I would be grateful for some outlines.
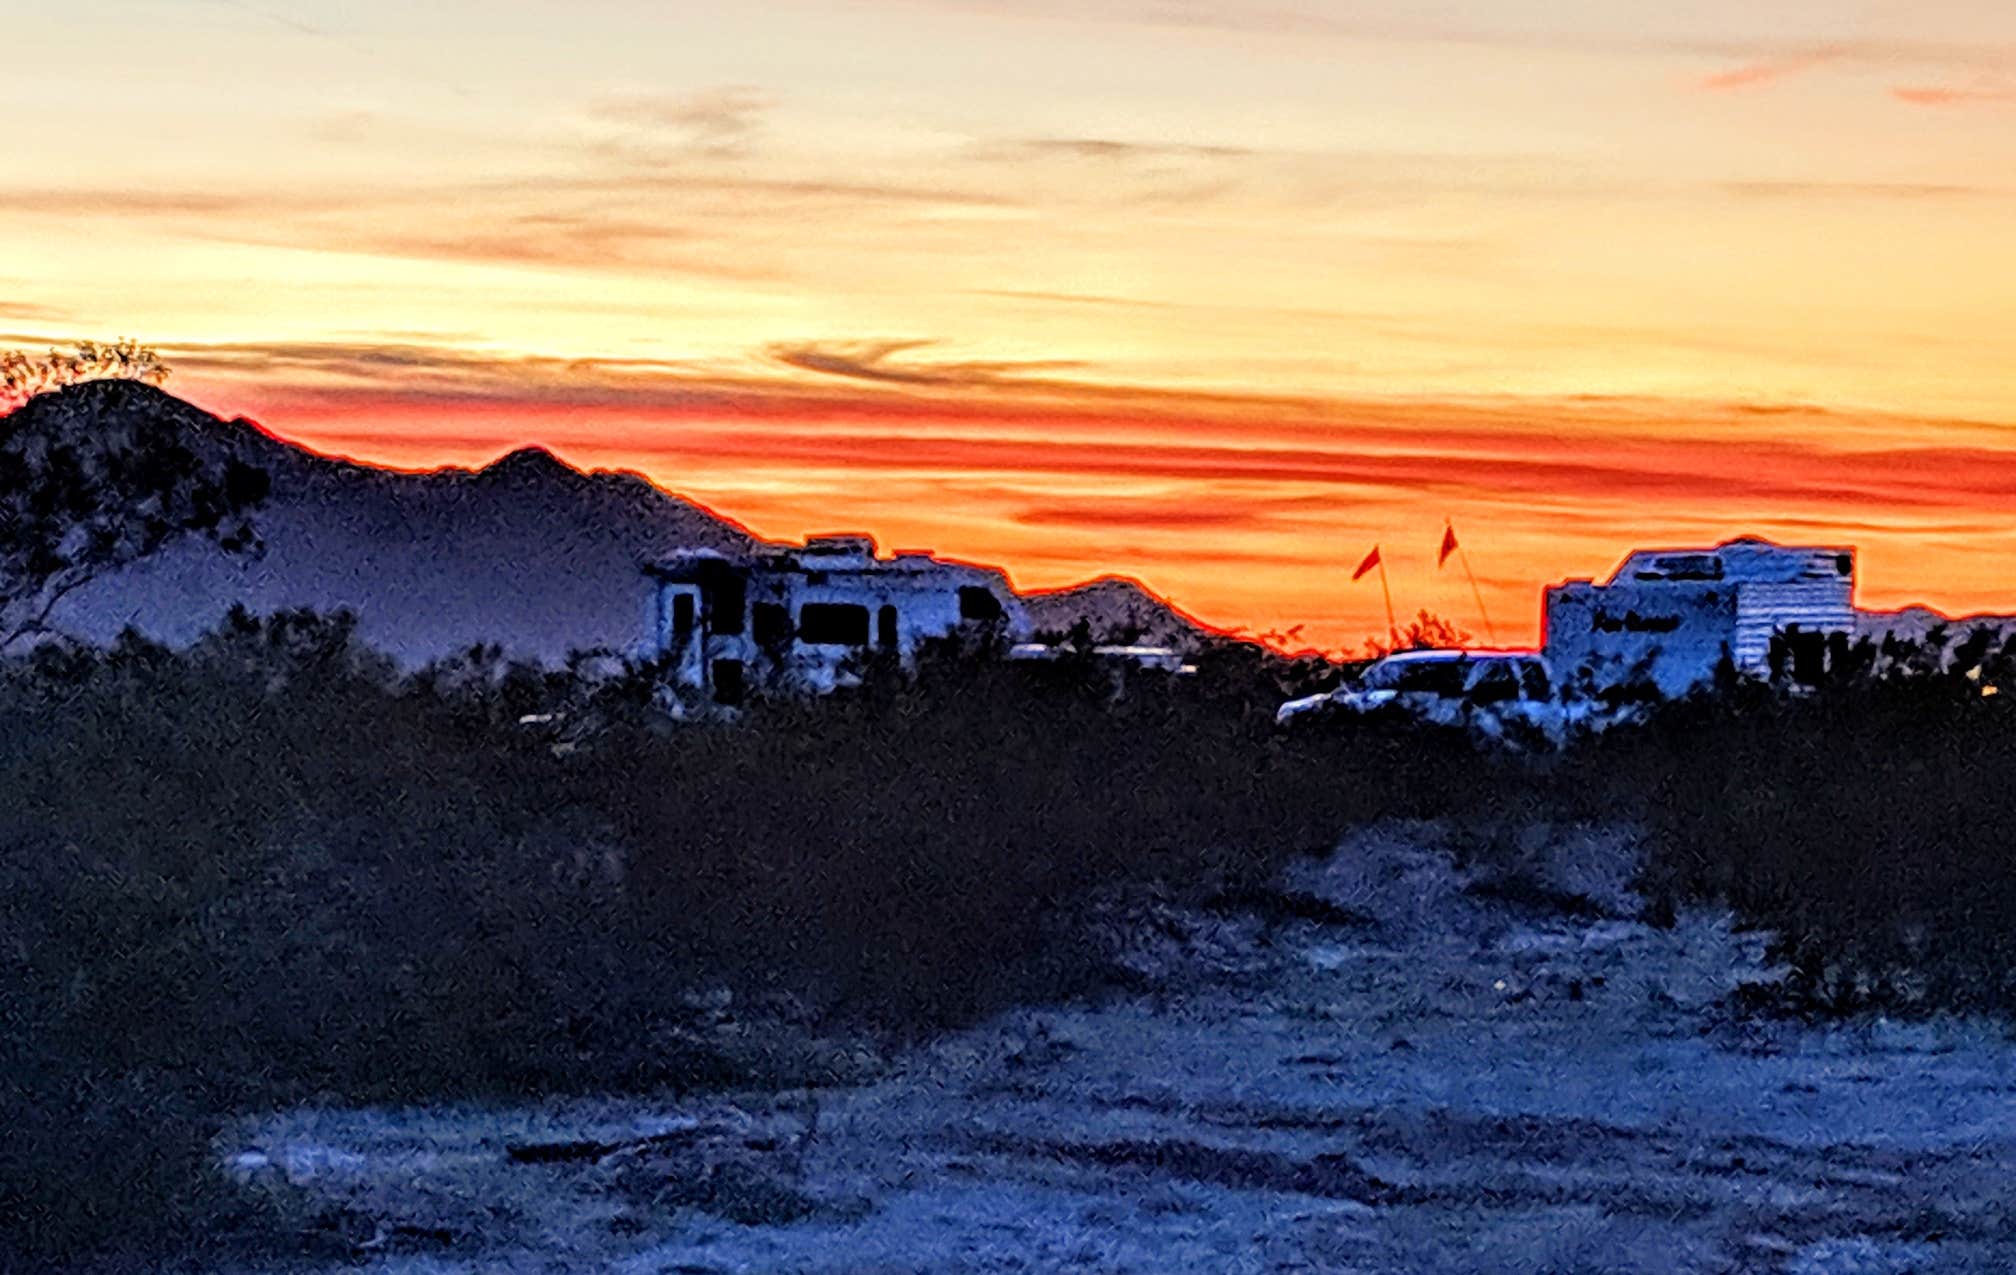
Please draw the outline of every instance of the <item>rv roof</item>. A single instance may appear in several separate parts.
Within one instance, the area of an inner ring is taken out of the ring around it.
[[[1721,542],[1713,548],[1641,549],[1630,552],[1608,578],[1607,585],[1643,582],[1701,582],[1758,583],[1824,579],[1853,581],[1853,547],[1787,546],[1751,535]]]
[[[797,552],[808,555],[859,555],[873,558],[878,548],[872,536],[864,533],[827,533],[807,536],[803,546]]]

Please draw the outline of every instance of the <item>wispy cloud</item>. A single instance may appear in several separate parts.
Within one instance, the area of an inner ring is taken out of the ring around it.
[[[1031,170],[1041,172],[1053,199],[1111,204],[1131,208],[1184,208],[1217,202],[1264,181],[1271,173],[1278,187],[1281,174],[1326,165],[1327,157],[1300,155],[1233,145],[1095,136],[1042,136],[973,141],[960,152],[968,163],[998,180],[997,168],[1027,182]]]
[[[932,357],[945,343],[926,339],[842,339],[772,344],[739,359],[575,358],[426,341],[180,342],[163,347],[173,365],[210,385],[256,387],[265,401],[369,417],[371,403],[465,405],[491,415],[510,402],[530,412],[600,407],[716,419],[758,420],[849,435],[863,422],[927,436],[950,431],[966,436],[1033,433],[1062,439],[1132,430],[1152,439],[1326,449],[1340,440],[1386,453],[1482,450],[1577,457],[1593,436],[1619,455],[1642,445],[1655,460],[1677,428],[1728,463],[1698,460],[1703,474],[1747,467],[1759,417],[1772,417],[1774,434],[1813,439],[1835,452],[1852,445],[1877,449],[1936,428],[1941,437],[1998,449],[2016,445],[2016,425],[1825,411],[1811,405],[1749,401],[1685,404],[1625,397],[1388,399],[1195,390],[1115,380],[1097,366],[1066,359],[983,359]],[[1532,428],[1536,412],[1549,423]]]
[[[606,172],[550,178],[477,178],[461,183],[385,185],[360,193],[325,190],[9,186],[0,181],[0,222],[40,220],[72,227],[114,224],[180,240],[469,265],[603,273],[618,271],[746,282],[772,282],[793,276],[793,259],[817,259],[800,248],[809,225],[879,209],[878,220],[852,222],[894,237],[899,220],[928,220],[947,210],[1013,210],[1014,198],[981,190],[768,173],[703,175],[679,170],[627,167]]]
[[[576,177],[535,177],[471,183],[458,189],[474,196],[487,193],[603,195],[637,197],[658,196],[691,200],[694,196],[720,196],[738,199],[788,200],[797,203],[927,205],[1010,208],[1022,204],[1013,194],[922,183],[885,182],[810,176],[721,175],[631,171]]]
[[[334,38],[329,30],[299,20],[275,9],[249,3],[244,0],[207,0],[211,4],[249,14],[263,21],[303,35],[325,39]]]
[[[283,29],[312,41],[342,48],[362,64],[395,69],[404,78],[433,85],[466,100],[475,101],[477,96],[464,87],[440,78],[438,64],[423,54],[416,56],[403,49],[389,49],[379,42],[361,39],[329,25],[318,25],[303,21],[284,11],[285,6],[251,3],[247,0],[204,0],[214,7],[237,11],[265,24]],[[329,15],[333,17],[340,11],[332,10]]]
[[[1965,184],[1814,181],[1743,181],[1724,183],[1722,190],[1745,197],[1771,199],[1806,198],[1858,198],[1913,201],[1949,201],[2016,196],[2016,186],[1969,185]]]
[[[1800,75],[1836,59],[1832,52],[1817,52],[1806,54],[1757,60],[1702,78],[1699,87],[1711,91],[1727,91],[1761,87]]]
[[[302,227],[287,233],[228,231],[219,236],[238,242],[266,242],[309,247],[322,251],[516,267],[548,267],[603,271],[614,267],[647,268],[654,273],[750,281],[780,278],[778,272],[729,255],[682,251],[706,237],[693,228],[620,217],[582,214],[533,214],[476,223],[457,233],[421,233],[372,223],[354,228]]]
[[[1891,97],[1906,104],[1923,107],[1946,107],[1997,104],[2003,105],[2016,104],[2016,88],[2002,85],[1978,85],[1969,87],[1899,86],[1890,89]]]
[[[1083,363],[1069,360],[975,361],[905,361],[902,357],[938,344],[932,340],[904,339],[772,345],[767,353],[776,361],[790,367],[826,376],[905,385],[953,386],[996,385],[1021,377],[1083,368]]]
[[[2016,45],[1990,40],[1937,40],[1902,34],[1814,40],[1759,35],[1722,37],[1599,29],[1582,22],[1545,26],[1514,26],[1444,17],[1415,5],[1335,5],[1304,0],[1010,0],[908,0],[916,6],[1043,21],[1091,22],[1177,30],[1215,31],[1296,40],[1442,45],[1518,50],[1552,50],[1616,56],[1693,57],[1738,63],[1738,71],[1764,67],[1806,66],[1829,60],[1871,69],[1895,70],[1899,66],[1987,69],[2016,69]],[[1440,6],[1440,13],[1488,15],[1499,11],[1491,6]]]
[[[0,321],[16,322],[36,324],[70,322],[70,313],[55,307],[33,303],[0,299]]]
[[[115,220],[156,218],[211,225],[235,221],[288,224],[290,219],[328,216],[355,223],[381,214],[428,215],[464,222],[513,216],[569,218],[586,225],[614,204],[628,202],[623,215],[634,220],[647,200],[657,211],[731,201],[746,219],[750,201],[804,205],[896,205],[1013,208],[1022,203],[1013,193],[939,185],[764,173],[672,172],[650,169],[622,168],[586,174],[480,177],[464,181],[379,185],[364,193],[331,189],[218,189],[91,185],[65,186],[0,184],[0,216],[39,216]]]
[[[749,85],[726,85],[684,94],[629,94],[606,98],[592,105],[591,116],[599,122],[620,125],[626,130],[617,144],[626,151],[654,156],[687,155],[717,159],[745,157],[753,150],[763,130],[765,117],[775,104],[772,94]]]
[[[335,207],[341,201],[335,196],[299,196],[273,191],[230,191],[102,186],[0,186],[0,215],[33,215],[83,219],[263,217],[297,214]]]
[[[169,358],[192,375],[291,386],[269,391],[279,403],[360,422],[384,412],[389,439],[409,412],[486,404],[481,420],[497,421],[496,404],[515,401],[530,420],[552,409],[604,408],[660,422],[660,430],[625,430],[626,448],[719,458],[725,446],[752,463],[978,474],[1049,474],[1154,480],[1308,484],[1381,490],[1675,502],[1736,499],[1791,506],[1866,504],[1894,507],[1965,507],[2016,489],[2016,454],[2007,431],[1955,422],[1853,421],[1809,412],[1759,438],[1742,423],[1758,414],[1758,404],[1710,406],[1638,401],[1507,400],[1500,402],[1270,399],[1101,383],[1091,370],[1064,360],[931,360],[918,357],[932,342],[886,340],[777,345],[743,368],[647,359],[572,360],[423,346],[320,343],[170,347]],[[1913,443],[1930,423],[1951,443],[1936,448]],[[570,429],[602,430],[593,419],[576,419]]]
[[[1195,308],[1185,304],[1121,296],[1032,290],[1004,289],[977,289],[971,291],[971,295],[1010,300],[1069,306],[1130,309],[1173,310]]]
[[[969,151],[975,158],[992,159],[1058,158],[1115,162],[1180,159],[1191,160],[1231,160],[1252,157],[1259,152],[1249,147],[1208,144],[1129,140],[1100,137],[1036,137],[977,143]]]

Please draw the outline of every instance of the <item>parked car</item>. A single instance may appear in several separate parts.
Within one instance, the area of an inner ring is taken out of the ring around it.
[[[1366,713],[1389,710],[1429,724],[1469,728],[1492,738],[1525,732],[1557,740],[1590,718],[1590,706],[1562,700],[1544,658],[1536,652],[1438,649],[1400,652],[1382,658],[1368,668],[1358,682],[1327,693],[1289,701],[1278,708],[1276,721],[1285,724],[1299,717],[1327,712]]]

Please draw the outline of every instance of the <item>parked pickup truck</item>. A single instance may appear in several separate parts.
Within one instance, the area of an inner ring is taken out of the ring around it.
[[[1356,684],[1283,703],[1277,711],[1276,722],[1286,724],[1297,718],[1327,712],[1367,713],[1389,709],[1429,724],[1469,728],[1495,739],[1526,732],[1558,741],[1579,725],[1595,725],[1589,711],[1595,706],[1563,701],[1545,661],[1537,652],[1439,649],[1398,652],[1371,664]]]

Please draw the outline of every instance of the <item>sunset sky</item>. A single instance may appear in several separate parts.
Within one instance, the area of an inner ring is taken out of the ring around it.
[[[1385,627],[1376,581],[1348,577],[1371,544],[1382,542],[1401,610],[1430,607],[1483,632],[1462,574],[1433,566],[1445,517],[1455,521],[1502,639],[1532,640],[1544,582],[1605,572],[1633,545],[1707,543],[1747,532],[1860,547],[1863,604],[2016,609],[2016,5],[1996,0],[733,0],[355,0],[315,7],[266,0],[81,0],[1,6],[9,52],[0,108],[0,347],[130,334],[167,352],[178,394],[315,447],[406,467],[479,462],[534,441],[581,465],[634,468],[773,537],[843,529],[1005,565],[1025,587],[1134,573],[1208,620],[1338,646]]]

